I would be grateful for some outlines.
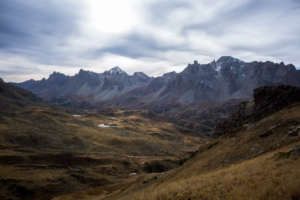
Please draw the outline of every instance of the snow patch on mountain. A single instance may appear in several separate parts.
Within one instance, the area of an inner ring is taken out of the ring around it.
[[[220,72],[222,63],[217,63],[215,67],[215,70],[218,72]]]
[[[229,57],[227,61],[227,63],[231,62],[242,63],[244,62],[236,58],[234,58],[230,56]]]
[[[142,72],[136,72],[135,71],[134,76],[136,76],[140,78],[147,78],[148,76]]]
[[[113,74],[111,75],[120,74],[124,74],[122,73],[126,74],[126,72],[121,69],[121,68],[117,66],[113,68],[108,71],[108,73]]]

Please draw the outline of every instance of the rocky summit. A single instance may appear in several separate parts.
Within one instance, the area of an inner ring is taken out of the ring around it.
[[[206,64],[200,64],[195,60],[193,64],[189,64],[181,73],[169,72],[160,77],[152,78],[141,72],[137,72],[130,76],[119,67],[115,67],[103,73],[97,73],[81,70],[74,76],[69,76],[56,72],[50,75],[48,79],[43,79],[39,81],[30,80],[22,83],[14,83],[14,84],[30,91],[42,98],[53,103],[60,104],[62,96],[71,95],[83,98],[87,97],[92,101],[104,103],[108,105],[119,106],[125,107],[130,104],[134,103],[137,105],[158,102],[175,101],[186,104],[199,100],[204,100],[225,101],[231,99],[251,98],[254,89],[263,86],[288,85],[300,87],[300,72],[291,64],[286,65],[282,62],[278,64],[269,61],[265,62],[251,62],[247,63],[235,58],[228,56],[223,56],[216,61]]]

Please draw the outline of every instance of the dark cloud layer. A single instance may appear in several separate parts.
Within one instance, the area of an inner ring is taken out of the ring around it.
[[[59,1],[47,1],[31,0],[27,1],[19,0],[14,0],[10,1],[0,1],[0,48],[4,51],[8,51],[17,54],[21,54],[36,59],[40,62],[48,63],[52,56],[56,57],[59,52],[55,52],[56,46],[65,46],[65,39],[78,32],[77,21],[80,16],[77,14],[78,7],[70,1],[62,1],[63,3]]]
[[[208,62],[223,55],[231,55],[246,61],[261,60],[269,60],[279,62],[292,63],[300,68],[300,34],[300,28],[298,24],[300,19],[300,1],[296,0],[243,0],[239,1],[227,0],[222,1],[212,0],[193,0],[189,1],[177,0],[172,1],[164,0],[126,0],[122,1],[114,0],[107,1],[81,0],[49,0],[45,1],[35,0],[10,0],[8,1],[0,1],[0,77],[10,81],[22,81],[31,76],[35,78],[47,77],[50,71],[58,71],[71,74],[82,68],[101,72],[117,65],[129,73],[136,71],[143,71],[150,75],[159,75],[165,72],[182,70],[189,61],[197,60],[202,63]]]

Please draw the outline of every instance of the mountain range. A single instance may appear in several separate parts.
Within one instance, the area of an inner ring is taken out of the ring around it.
[[[214,126],[226,118],[227,118],[237,104],[252,97],[254,89],[263,86],[268,86],[287,85],[300,87],[300,71],[296,69],[294,65],[290,64],[268,62],[245,62],[230,56],[225,56],[206,64],[200,64],[195,60],[193,64],[189,64],[181,73],[170,72],[157,77],[150,77],[142,72],[136,72],[132,75],[129,75],[119,67],[115,67],[102,73],[97,73],[89,71],[81,70],[73,76],[67,76],[58,72],[53,72],[48,79],[44,79],[38,81],[30,80],[20,83],[12,83],[12,84],[30,91],[42,99],[57,105],[88,109],[107,108],[106,107],[128,109],[145,109],[164,116],[170,119],[175,123],[184,127],[206,134],[212,133]],[[211,108],[212,112],[208,112],[203,106]]]
[[[146,86],[153,80],[142,72],[137,72],[130,76],[125,72],[118,67],[115,67],[110,70],[106,71],[103,73],[96,73],[89,71],[85,71],[81,69],[75,76],[67,76],[63,74],[58,72],[54,72],[50,75],[48,79],[43,78],[42,80],[38,81],[31,80],[23,82],[24,83],[14,84],[30,91],[36,94],[45,100],[49,101],[53,101],[54,97],[66,95],[75,95],[85,97],[89,97],[95,100],[101,100],[103,101],[118,97],[123,94],[127,92],[136,88]]]
[[[75,95],[79,97],[86,97],[95,102],[110,102],[110,104],[118,106],[126,106],[133,102],[138,101],[142,104],[157,102],[176,101],[182,103],[191,103],[198,100],[208,100],[225,101],[230,99],[251,98],[254,89],[261,86],[287,85],[296,86],[300,86],[300,71],[295,68],[292,64],[286,65],[282,62],[281,63],[265,62],[253,62],[247,63],[229,56],[223,56],[216,61],[206,64],[200,64],[195,60],[193,64],[189,64],[181,73],[170,72],[154,78],[148,76],[142,72],[136,72],[132,75],[129,75],[118,67],[116,67],[102,73],[81,70],[74,76],[67,76],[58,72],[53,72],[48,79],[43,78],[39,81],[30,80],[22,83],[14,83],[14,85],[19,86],[34,93],[45,100],[55,103],[62,104],[62,99],[57,97],[71,95]]]

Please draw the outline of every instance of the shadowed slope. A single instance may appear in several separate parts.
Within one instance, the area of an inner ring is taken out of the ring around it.
[[[124,111],[120,110],[82,111],[69,108],[63,108],[49,105],[25,90],[0,82],[0,109],[0,199],[50,199],[55,196],[101,186],[118,185],[124,186],[133,182],[137,179],[142,179],[155,173],[169,170],[179,165],[180,159],[186,157],[208,139],[192,131],[177,126],[167,121],[162,117],[148,111]],[[103,123],[108,129],[98,125]]]

